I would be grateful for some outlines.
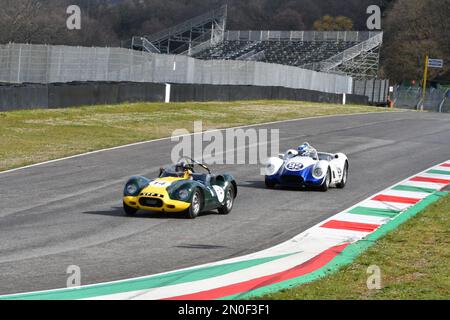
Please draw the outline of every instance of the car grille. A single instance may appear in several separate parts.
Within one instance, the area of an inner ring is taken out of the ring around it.
[[[281,182],[282,184],[293,185],[302,185],[303,183],[303,178],[299,176],[287,175],[281,177]]]
[[[161,208],[163,206],[163,202],[161,199],[153,198],[140,198],[139,201],[140,205],[147,207],[157,208]]]
[[[153,197],[164,198],[164,195],[159,194],[155,193],[142,193],[139,195],[149,197]]]

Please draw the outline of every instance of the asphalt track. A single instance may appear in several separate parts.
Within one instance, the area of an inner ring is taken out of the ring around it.
[[[450,158],[450,116],[430,113],[400,112],[320,118],[264,125],[259,128],[280,129],[280,148],[286,149],[307,140],[321,151],[345,152],[350,158],[350,179],[345,190],[332,189],[326,193],[310,191],[278,190],[266,190],[257,165],[224,165],[214,167],[215,171],[225,171],[234,175],[238,182],[239,194],[233,211],[228,217],[210,213],[193,220],[187,220],[178,215],[141,214],[134,218],[124,217],[121,207],[122,186],[130,175],[141,174],[151,177],[156,175],[159,167],[168,163],[173,143],[167,139],[83,156],[0,174],[0,294],[5,294],[66,287],[66,270],[69,265],[78,265],[81,269],[82,285],[148,275],[233,257],[261,250],[284,241],[302,232],[315,224],[389,186],[429,167]]]

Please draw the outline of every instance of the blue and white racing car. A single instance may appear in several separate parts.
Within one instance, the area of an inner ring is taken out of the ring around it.
[[[347,156],[341,152],[336,154],[317,152],[309,143],[305,143],[296,149],[290,149],[284,154],[269,159],[266,168],[265,184],[267,188],[275,188],[276,186],[289,187],[309,187],[318,188],[323,191],[327,191],[331,187],[344,188],[348,180],[349,164]]]

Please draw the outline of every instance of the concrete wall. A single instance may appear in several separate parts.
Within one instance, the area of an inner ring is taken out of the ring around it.
[[[335,94],[309,90],[280,87],[251,86],[227,85],[194,85],[171,84],[171,102],[198,101],[222,101],[245,100],[256,100],[260,99],[269,100],[292,100],[331,103],[342,103],[342,94]],[[368,100],[366,96],[350,95],[346,95],[346,99],[347,103],[362,104],[367,104]]]
[[[70,83],[0,85],[0,111],[40,108],[60,108],[87,105],[112,104],[127,102],[164,102],[166,98],[166,84],[119,82],[76,82]],[[280,87],[230,85],[207,85],[171,84],[170,102],[206,101],[261,100],[296,100],[333,103],[342,103],[342,95],[309,90]],[[346,95],[347,103],[367,104],[368,100],[366,96]]]
[[[60,108],[85,105],[116,104],[126,102],[138,102],[142,101],[155,102],[164,102],[165,96],[165,84],[143,83],[118,83],[96,82],[85,82],[83,83],[65,83],[43,84],[0,85],[0,111],[41,108]]]

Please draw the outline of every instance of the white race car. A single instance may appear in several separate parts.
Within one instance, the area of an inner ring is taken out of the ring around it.
[[[266,168],[265,184],[267,188],[273,188],[278,185],[284,187],[313,187],[318,188],[323,191],[327,191],[331,187],[344,188],[348,180],[349,164],[347,156],[342,153],[333,154],[329,153],[317,152],[312,148],[313,152],[301,153],[294,149],[290,149],[284,154],[269,159]],[[305,144],[309,147],[309,144]]]

